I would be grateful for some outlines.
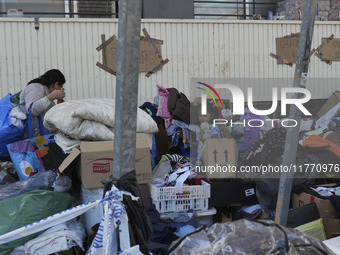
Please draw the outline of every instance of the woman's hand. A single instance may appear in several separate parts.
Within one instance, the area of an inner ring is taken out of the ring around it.
[[[65,93],[64,90],[58,89],[56,89],[52,91],[47,97],[49,100],[53,102],[56,99],[63,99],[65,97]]]

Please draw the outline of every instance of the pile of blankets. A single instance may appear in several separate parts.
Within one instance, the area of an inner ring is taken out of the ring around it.
[[[57,144],[67,153],[83,141],[99,141],[114,140],[115,107],[115,101],[112,99],[98,98],[96,99],[92,99],[70,100],[52,107],[46,114],[44,118],[44,125],[47,129],[58,131],[55,137]],[[141,137],[145,137],[151,149],[152,141],[152,134],[158,132],[158,128],[156,122],[144,111],[138,108],[137,111],[137,138]]]

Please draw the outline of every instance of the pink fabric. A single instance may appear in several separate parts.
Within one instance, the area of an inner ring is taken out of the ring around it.
[[[164,118],[171,118],[171,116],[168,110],[167,103],[168,103],[169,93],[167,89],[159,85],[155,85],[158,87],[158,93],[159,101],[158,110],[156,114],[156,115],[161,117]]]
[[[166,118],[164,119],[165,127],[166,128],[168,128],[171,124],[171,119],[170,118]]]

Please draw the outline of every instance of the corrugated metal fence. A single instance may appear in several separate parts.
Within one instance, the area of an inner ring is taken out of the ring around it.
[[[170,62],[149,78],[145,78],[145,73],[140,73],[138,102],[152,101],[157,92],[156,83],[166,87],[174,87],[191,98],[195,96],[194,81],[223,82],[229,79],[237,79],[245,78],[249,82],[239,85],[244,88],[253,82],[256,100],[270,100],[272,86],[292,86],[292,82],[281,84],[276,84],[278,78],[292,78],[296,66],[277,65],[276,60],[269,56],[271,52],[275,53],[275,38],[299,32],[301,23],[290,21],[279,22],[257,21],[157,20],[143,20],[141,28],[146,28],[151,37],[163,40],[162,51],[163,59],[168,58]],[[96,48],[101,42],[101,34],[105,34],[107,38],[117,33],[118,24],[116,19],[62,19],[40,18],[39,30],[34,30],[34,20],[29,18],[0,18],[0,80],[1,84],[0,93],[1,97],[10,92],[15,92],[21,90],[27,82],[51,68],[57,68],[63,71],[67,80],[65,88],[67,95],[66,100],[75,99],[100,97],[105,98],[114,97],[115,89],[115,77],[97,67],[96,63],[101,61],[101,52],[97,52]],[[316,82],[306,83],[314,98],[328,98],[332,92],[340,87],[338,81],[340,74],[339,62],[335,62],[330,66],[312,55],[309,73],[310,80],[320,79]],[[317,47],[321,42],[321,37],[327,37],[332,34],[340,38],[340,22],[318,22],[315,26],[312,47]]]

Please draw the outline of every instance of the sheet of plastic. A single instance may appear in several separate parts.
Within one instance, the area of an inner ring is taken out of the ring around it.
[[[42,219],[71,207],[74,200],[69,194],[43,190],[35,190],[4,200],[0,201],[0,254],[7,254],[14,248],[23,244],[29,240],[36,237],[41,229],[35,232],[27,232],[27,225],[32,224],[37,221],[44,221]],[[21,229],[21,231],[14,232],[17,229]],[[10,236],[15,238],[6,238]]]
[[[1,185],[0,192],[0,201],[3,200],[20,195],[21,194],[34,190],[51,190],[53,184],[56,179],[57,175],[57,173],[53,171],[45,171],[47,172],[38,173],[25,180],[12,183],[2,186]]]
[[[303,254],[310,255],[327,254],[332,255],[333,253],[318,239],[291,228],[286,228],[268,220],[251,221],[247,220],[239,220],[234,222],[222,223],[217,223],[208,228],[202,230],[192,234],[172,243],[168,252],[173,255],[192,254],[236,254],[240,255],[261,254],[274,254],[299,255]]]
[[[105,198],[77,206],[57,213],[45,218],[41,218],[37,214],[36,221],[32,221],[33,223],[27,225],[16,229],[12,231],[4,231],[0,228],[0,250],[0,254],[7,254],[14,248],[37,236],[37,233],[77,217],[82,214],[103,202],[104,210],[104,214],[97,234],[87,254],[95,255],[96,254],[117,254],[130,248],[130,243],[127,214],[124,206],[122,202],[123,198],[123,195],[131,196],[131,199],[136,200],[139,198],[133,196],[128,192],[118,190],[114,185],[112,189],[105,194]],[[118,240],[115,234],[116,228],[118,228],[117,232],[119,236],[119,247],[117,244]],[[56,210],[62,207],[57,205],[53,207]],[[3,213],[8,217],[10,217],[10,212]],[[68,195],[63,193],[55,192],[63,196]],[[2,214],[0,214],[0,219],[2,223]],[[42,198],[37,197],[37,201]],[[5,246],[7,250],[2,250]],[[34,212],[32,208],[28,209]],[[22,217],[25,219],[28,217]],[[18,206],[17,204],[13,206]],[[13,219],[14,221],[18,219]]]

